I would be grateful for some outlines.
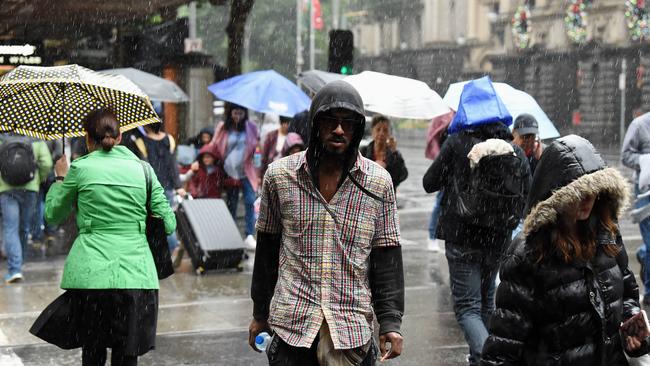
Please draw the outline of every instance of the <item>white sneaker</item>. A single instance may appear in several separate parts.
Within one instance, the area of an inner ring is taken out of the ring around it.
[[[427,250],[432,252],[436,252],[436,253],[441,251],[441,243],[442,241],[438,239],[428,239],[428,241]]]
[[[4,279],[6,284],[15,283],[23,280],[23,276],[22,274],[18,272],[19,273],[15,273],[12,275],[8,275],[10,274],[5,275]]]
[[[255,238],[251,235],[248,235],[244,241],[244,243],[245,245],[248,250],[253,250],[253,252],[256,248],[256,242]]]

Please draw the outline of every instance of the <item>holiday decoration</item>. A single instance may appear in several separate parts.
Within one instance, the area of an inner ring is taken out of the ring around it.
[[[650,30],[648,26],[649,16],[645,5],[646,1],[644,0],[625,0],[626,7],[625,14],[630,38],[634,41],[642,41],[650,38]]]
[[[531,23],[530,18],[530,9],[527,3],[526,4],[519,6],[515,12],[512,19],[512,30],[515,46],[520,49],[524,49],[530,46]]]
[[[565,23],[567,30],[567,34],[570,40],[575,43],[581,43],[585,41],[587,36],[587,17],[588,15],[586,9],[593,2],[586,0],[571,0],[566,12]]]

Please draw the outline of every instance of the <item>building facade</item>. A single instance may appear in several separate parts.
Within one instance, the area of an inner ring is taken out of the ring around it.
[[[357,21],[353,27],[358,55],[355,66],[356,70],[370,69],[410,77],[416,77],[426,82],[441,95],[445,93],[449,83],[488,74],[493,80],[506,82],[533,95],[562,133],[579,133],[601,145],[610,145],[619,141],[621,101],[619,78],[625,62],[625,99],[624,122],[629,123],[635,113],[650,111],[650,88],[645,81],[650,75],[650,40],[647,32],[644,39],[635,39],[628,25],[633,19],[626,16],[629,4],[622,0],[569,1],[565,0],[417,0],[416,12],[398,12],[391,18],[366,17]],[[513,24],[522,25],[526,32],[513,32]]]

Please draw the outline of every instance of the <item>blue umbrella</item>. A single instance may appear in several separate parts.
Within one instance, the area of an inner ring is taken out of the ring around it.
[[[214,94],[217,98],[249,108],[258,112],[276,114],[287,117],[292,117],[296,114],[309,108],[311,102],[308,96],[295,84],[273,70],[245,73],[208,86],[208,90]]]
[[[464,85],[460,97],[460,101],[456,106],[457,112],[449,127],[449,133],[455,133],[465,129],[472,128],[481,125],[497,122],[501,122],[508,126],[512,124],[512,117],[501,99],[497,94],[488,76],[471,81]]]
[[[544,139],[555,138],[560,136],[559,132],[556,128],[553,123],[532,96],[505,83],[493,82],[492,84],[496,93],[501,99],[512,116],[513,120],[523,113],[527,113],[533,115],[537,121],[539,126],[539,138]],[[443,99],[446,104],[454,110],[458,110],[462,92],[464,87],[469,81],[455,83],[450,85]]]

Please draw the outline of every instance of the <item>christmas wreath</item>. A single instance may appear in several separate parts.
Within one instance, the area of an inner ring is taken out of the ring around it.
[[[634,41],[642,41],[646,39],[650,39],[650,30],[648,26],[649,17],[648,12],[645,6],[645,0],[625,0],[626,8],[625,14],[630,37]]]
[[[512,31],[514,39],[515,44],[519,49],[523,49],[527,48],[530,44],[531,25],[530,16],[530,9],[527,3],[519,6],[513,16],[512,21]]]
[[[586,8],[593,2],[588,0],[571,0],[566,12],[566,15],[564,19],[569,39],[575,43],[580,43],[586,41],[587,31],[587,15]]]

